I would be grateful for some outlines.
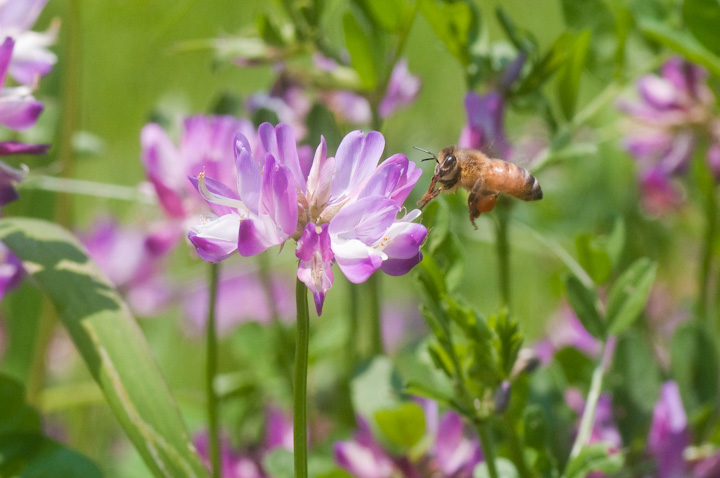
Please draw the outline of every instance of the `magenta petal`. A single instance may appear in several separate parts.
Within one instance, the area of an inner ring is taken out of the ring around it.
[[[328,233],[328,225],[317,226],[310,222],[305,228],[301,237],[298,241],[296,252],[299,262],[297,276],[308,288],[313,294],[317,315],[321,316],[324,299],[334,280],[334,275],[332,269],[332,262],[334,257],[331,247],[330,237]]]
[[[650,105],[656,108],[662,109],[666,109],[676,105],[678,98],[677,90],[671,82],[655,75],[644,75],[638,80],[637,85],[638,90],[644,100]]]
[[[159,202],[167,214],[171,217],[184,217],[186,213],[182,197],[184,178],[184,170],[177,162],[179,154],[165,132],[158,124],[151,123],[142,128],[141,135],[142,160],[148,179],[154,186]]]
[[[0,142],[0,156],[7,156],[21,154],[45,154],[51,145],[47,144],[26,144],[14,141],[8,141],[4,142]]]
[[[358,196],[358,198],[369,196],[381,196],[393,199],[399,207],[402,205],[420,176],[422,172],[415,164],[411,162],[402,154],[396,154],[386,160],[380,164],[367,181]]]
[[[4,85],[8,69],[11,59],[14,46],[14,41],[11,37],[7,37],[0,46],[0,88]]]

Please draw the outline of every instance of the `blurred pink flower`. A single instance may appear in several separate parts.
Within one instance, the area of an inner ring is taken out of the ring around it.
[[[687,474],[687,466],[684,459],[683,452],[690,443],[690,439],[686,414],[684,410],[677,384],[672,381],[668,381],[662,387],[660,397],[653,410],[653,417],[648,438],[648,448],[657,461],[657,478],[685,478]]]
[[[649,197],[643,201],[651,214],[660,214],[675,206],[681,197],[669,179],[685,174],[699,142],[706,141],[710,144],[706,158],[716,180],[720,180],[720,119],[716,114],[716,99],[706,82],[707,75],[705,70],[680,58],[672,58],[663,65],[660,75],[649,74],[640,78],[637,83],[639,99],[635,101],[621,100],[617,107],[632,119],[624,143],[626,149],[638,162],[643,190]],[[663,200],[663,194],[669,198]]]
[[[170,288],[162,274],[165,267],[164,256],[175,246],[177,235],[168,236],[163,225],[148,233],[134,226],[120,226],[110,218],[97,221],[89,232],[79,234],[91,257],[100,267],[112,282],[125,297],[133,312],[141,316],[153,316],[165,309],[171,301],[172,293]]]
[[[549,363],[557,351],[565,347],[573,347],[590,356],[596,356],[600,351],[600,343],[590,334],[585,329],[571,308],[566,304],[564,304],[547,326],[546,338],[536,343],[534,347],[536,353],[541,362],[545,364]]]
[[[261,446],[251,446],[244,450],[234,450],[231,446],[229,440],[225,435],[221,437],[220,449],[221,477],[226,478],[269,478],[262,465],[263,458],[270,452],[278,448],[292,451],[292,426],[290,420],[278,409],[270,407],[266,410],[265,419],[265,439]],[[209,438],[206,431],[195,435],[194,442],[199,454],[208,468],[210,467],[209,456]]]
[[[381,117],[385,118],[391,115],[399,109],[411,105],[416,99],[420,91],[421,85],[421,81],[419,77],[409,73],[407,59],[403,58],[398,61],[393,68],[384,97],[379,106],[378,111]]]
[[[594,443],[603,442],[610,445],[609,453],[615,453],[621,450],[622,446],[622,439],[613,417],[611,396],[607,394],[601,394],[598,400],[593,426],[589,440],[589,444]],[[574,388],[568,388],[565,392],[565,400],[569,407],[574,410],[579,418],[584,412],[586,403],[584,398],[580,391]]]
[[[451,476],[455,478],[471,478],[476,465],[482,461],[482,454],[478,441],[465,436],[465,428],[459,415],[452,411],[447,411],[438,419],[437,403],[422,399],[418,401],[425,411],[426,431],[431,444],[425,453],[419,457],[399,456],[383,448],[379,441],[374,438],[366,421],[360,417],[358,421],[358,428],[352,440],[336,442],[334,446],[335,460],[337,464],[357,478],[392,478],[398,476],[413,478],[425,476]]]
[[[24,276],[24,271],[20,259],[9,251],[3,243],[0,243],[0,301],[10,291],[15,288],[18,287]]]
[[[216,318],[217,332],[222,335],[229,333],[239,324],[249,321],[255,321],[268,324],[275,319],[287,319],[295,315],[294,293],[289,284],[279,278],[272,279],[272,297],[268,297],[268,293],[256,273],[248,273],[222,270],[218,285],[216,308]],[[203,334],[206,326],[207,316],[208,289],[204,281],[199,281],[183,287],[182,302],[187,319],[189,332],[193,335]]]

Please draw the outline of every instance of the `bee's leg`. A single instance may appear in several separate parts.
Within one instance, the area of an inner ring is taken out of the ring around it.
[[[478,179],[475,183],[470,191],[468,199],[469,217],[472,224],[477,229],[475,219],[481,215],[482,213],[491,211],[495,206],[499,193],[495,191],[484,189],[483,179]]]

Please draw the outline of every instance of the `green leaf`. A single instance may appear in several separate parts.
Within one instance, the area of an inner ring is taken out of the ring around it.
[[[718,25],[720,25],[720,3],[716,0],[684,0],[682,9],[683,19],[690,33],[706,48],[715,54],[720,56],[720,44],[718,34]]]
[[[266,44],[278,47],[281,47],[285,45],[285,41],[280,32],[266,14],[261,12],[256,16],[257,29],[260,36]]]
[[[103,475],[97,465],[86,457],[42,435],[39,413],[25,402],[24,391],[20,383],[4,375],[0,375],[0,457],[0,476],[18,476],[23,478],[76,477],[98,478]]]
[[[564,475],[565,478],[584,478],[591,472],[601,472],[607,474],[617,473],[622,467],[624,462],[624,458],[621,452],[610,454],[609,451],[612,445],[605,442],[599,442],[583,447],[579,454],[571,461],[567,465]]]
[[[576,238],[575,243],[578,256],[578,261],[596,284],[601,284],[607,281],[610,275],[612,267],[610,258],[608,253],[602,245],[591,234],[581,234]]]
[[[452,398],[442,393],[435,388],[418,381],[411,380],[406,385],[404,389],[405,393],[430,399],[436,402],[442,406],[449,407],[452,400]]]
[[[373,22],[388,32],[395,32],[400,30],[405,24],[405,19],[407,15],[408,5],[404,0],[365,0],[365,4]]]
[[[480,38],[480,15],[478,10],[472,2],[460,1],[449,3],[441,2],[439,3],[435,0],[420,0],[418,4],[420,11],[433,29],[440,40],[445,44],[448,49],[465,67],[471,63],[471,49]]]
[[[611,269],[617,267],[623,252],[625,244],[625,223],[621,216],[615,220],[612,230],[605,240],[604,242],[604,246],[611,263]]]
[[[372,419],[377,411],[383,409],[391,409],[400,403],[399,397],[401,385],[391,361],[386,357],[379,356],[361,365],[351,383],[351,391],[353,403],[356,412],[368,419]]]
[[[658,21],[645,21],[640,23],[640,28],[644,35],[653,40],[682,55],[689,61],[700,64],[708,69],[713,75],[720,76],[720,57],[701,44],[691,34],[670,27]]]
[[[355,18],[352,14],[348,12],[343,17],[343,25],[345,36],[345,42],[352,61],[352,66],[359,75],[362,85],[365,90],[372,91],[377,86],[378,80],[378,73],[374,62],[372,49],[368,37]]]
[[[517,26],[508,13],[500,5],[496,9],[496,15],[501,26],[513,45],[520,51],[530,53],[534,52],[538,49],[537,42],[531,32]]]
[[[520,330],[519,323],[517,319],[505,310],[500,313],[491,317],[488,321],[491,328],[495,333],[495,338],[494,342],[500,370],[504,373],[504,378],[508,378],[515,364],[519,352],[523,342],[523,336]]]
[[[495,464],[499,478],[520,478],[520,477],[513,463],[509,460],[498,456],[495,460]],[[476,466],[473,472],[473,478],[489,478],[492,476],[489,471],[486,462],[482,462]]]
[[[558,92],[561,108],[567,120],[573,119],[576,108],[581,76],[586,60],[590,44],[591,35],[589,31],[584,31],[578,35],[574,42],[569,55],[559,75],[558,82]]]
[[[671,346],[671,361],[670,366],[672,378],[678,383],[685,408],[689,415],[704,404],[717,404],[719,399],[718,394],[718,356],[713,339],[699,326],[692,324],[685,324],[677,329],[672,339]]]
[[[414,402],[405,402],[391,409],[383,409],[375,412],[375,419],[381,432],[389,441],[405,450],[409,449],[419,442],[425,434],[426,428],[424,411],[420,405]]]
[[[538,61],[534,63],[528,74],[521,82],[516,91],[516,95],[532,94],[536,93],[545,82],[555,73],[560,69],[567,59],[573,46],[574,36],[569,32],[564,32],[558,36],[553,44],[546,54]]]
[[[636,261],[619,277],[610,290],[607,305],[608,335],[618,335],[631,326],[643,310],[648,298],[656,274],[656,264],[645,257]]]
[[[102,388],[111,409],[133,443],[155,475],[180,477],[209,475],[196,454],[185,426],[158,366],[142,333],[127,307],[101,271],[88,257],[84,249],[69,232],[50,222],[24,218],[2,218],[0,222],[0,240],[21,260],[25,269],[48,295],[94,378]]]
[[[587,331],[596,338],[603,340],[605,337],[605,327],[597,307],[598,299],[596,291],[585,286],[577,277],[570,275],[565,280],[568,301],[579,319]]]

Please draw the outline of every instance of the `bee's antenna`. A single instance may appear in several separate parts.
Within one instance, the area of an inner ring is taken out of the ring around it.
[[[436,163],[439,163],[439,161],[436,155],[433,153],[425,149],[415,146],[413,148],[431,155],[431,157],[422,159],[421,161],[431,160],[431,159],[436,161]]]

